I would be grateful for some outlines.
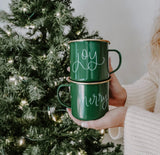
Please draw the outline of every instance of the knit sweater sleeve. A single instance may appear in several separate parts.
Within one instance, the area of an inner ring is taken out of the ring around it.
[[[125,105],[125,106],[129,107],[127,106],[135,105],[144,109],[151,111],[153,111],[155,103],[158,87],[156,83],[149,73],[147,73],[139,80],[138,80],[134,83],[130,85],[125,85],[124,88],[126,89],[127,95],[127,99]]]
[[[127,95],[127,99],[125,105],[126,106],[128,107],[132,105],[136,105],[136,106],[140,107],[149,111],[153,111],[156,97],[157,89],[157,85],[149,73],[147,73],[140,79],[134,83],[130,85],[126,85],[122,86],[126,89]],[[121,128],[111,128],[108,130],[109,134],[113,140],[118,139],[122,137],[123,135],[123,128],[119,127]]]
[[[136,155],[140,154],[143,155],[156,155],[160,154],[160,147],[159,149],[160,141],[160,113],[154,113],[150,112],[138,107],[134,106],[130,106],[127,111],[124,126],[124,154],[128,155]]]

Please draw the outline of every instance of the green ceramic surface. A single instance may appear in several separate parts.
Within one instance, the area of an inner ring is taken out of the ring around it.
[[[119,51],[114,49],[108,49],[109,41],[103,40],[89,39],[85,39],[83,40],[77,40],[69,42],[70,44],[70,76],[72,80],[76,81],[85,82],[98,81],[102,81],[108,79],[110,75],[119,69],[121,65],[121,55]],[[118,54],[119,58],[119,62],[117,62],[117,68],[115,69],[111,72],[109,72],[109,61],[108,63],[109,57],[109,52],[115,52]]]
[[[71,104],[70,108],[72,109],[72,115],[76,118],[80,120],[93,120],[98,119],[105,115],[105,114],[108,110],[109,94],[109,81],[107,81],[100,83],[94,82],[96,83],[87,83],[73,82],[72,81],[68,84],[63,84],[58,87],[57,92],[59,102],[63,105],[67,107],[66,104],[62,102],[59,94],[60,90],[64,87],[70,87],[71,100]]]

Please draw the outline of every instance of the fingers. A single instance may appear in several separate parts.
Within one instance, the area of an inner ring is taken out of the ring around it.
[[[67,67],[67,71],[70,72],[70,67]]]
[[[100,119],[91,121],[82,121],[77,119],[72,115],[71,110],[72,109],[67,108],[68,113],[71,118],[74,122],[82,127],[86,128],[90,128],[98,130],[106,128],[105,129],[107,128],[107,119],[105,116]],[[106,123],[104,123],[105,121]]]
[[[71,110],[72,109],[67,108],[67,111],[70,117],[76,124],[81,126],[85,128],[92,128],[93,124],[93,123],[90,122],[89,124],[89,121],[82,121],[77,119],[72,115]]]
[[[110,98],[109,99],[109,105],[117,107],[123,106],[118,102],[117,101],[117,100]]]
[[[69,108],[67,108],[67,111],[71,119],[77,124],[81,126],[82,121],[79,120],[74,117],[73,116],[71,112],[71,109]]]
[[[109,72],[112,72],[113,70],[111,63],[111,57],[109,57]]]
[[[109,72],[112,72],[113,70],[111,62],[111,57],[109,57]],[[112,74],[109,75],[112,77],[112,79],[116,77],[115,76],[113,72]]]
[[[92,128],[94,126],[93,123],[94,125],[93,121],[82,121],[77,119],[72,115],[71,110],[72,109],[67,108],[67,111],[72,120],[77,124],[85,128]]]
[[[96,120],[90,121],[85,121],[81,122],[81,126],[85,128],[89,128],[97,130],[104,129],[110,128],[109,127],[109,123],[108,118],[109,118],[107,113],[101,118]]]
[[[110,73],[110,76],[112,80],[110,82],[110,86],[115,82],[111,82],[113,81],[117,78],[116,77],[113,72],[111,75]],[[111,63],[111,57],[109,57],[109,72],[112,72],[113,70]]]

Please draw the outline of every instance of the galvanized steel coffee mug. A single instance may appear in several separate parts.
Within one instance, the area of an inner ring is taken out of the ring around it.
[[[105,115],[105,114],[108,110],[109,98],[109,83],[110,79],[104,81],[98,82],[92,82],[88,83],[82,82],[73,81],[68,78],[69,84],[63,84],[58,87],[57,91],[58,101],[64,106],[72,109],[72,115],[76,118],[80,120],[95,120],[100,118]],[[71,106],[67,106],[62,100],[61,102],[61,98],[59,94],[62,87],[70,87],[71,101]]]
[[[116,72],[120,67],[121,65],[121,55],[119,51],[115,49],[108,49],[108,45],[110,42],[106,40],[90,39],[84,39],[80,40],[74,40],[69,42],[70,46],[70,74],[71,80],[83,82],[100,81],[102,81],[108,79],[112,73]],[[109,72],[109,65],[108,58],[109,52],[115,52],[118,54],[119,58],[118,67],[111,72]]]

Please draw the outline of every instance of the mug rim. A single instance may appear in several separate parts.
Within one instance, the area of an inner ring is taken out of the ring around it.
[[[110,44],[110,41],[101,39],[80,39],[76,40],[72,40],[67,43],[69,44],[74,42],[78,42],[89,41],[93,41],[106,42]]]
[[[66,80],[69,82],[77,84],[90,85],[103,84],[108,82],[111,81],[111,77],[110,76],[107,80],[94,82],[84,82],[74,81],[69,78],[71,77],[67,77]]]

